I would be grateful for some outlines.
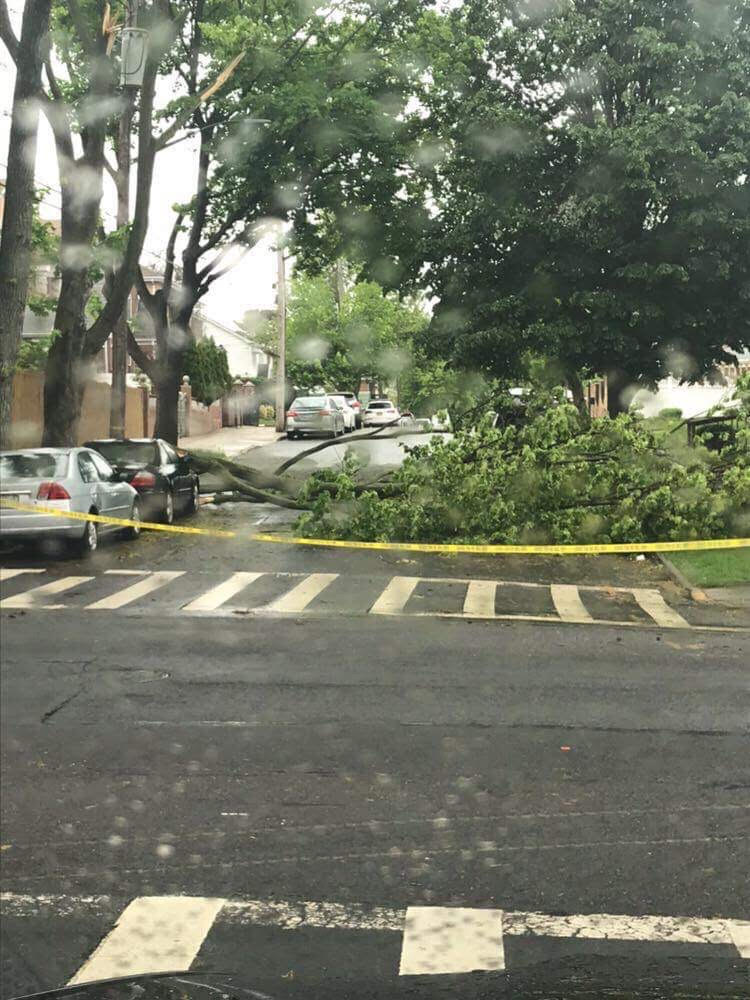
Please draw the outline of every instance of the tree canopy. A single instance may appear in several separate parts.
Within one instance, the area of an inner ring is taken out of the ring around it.
[[[292,384],[305,388],[320,384],[328,390],[338,389],[358,392],[361,378],[381,385],[392,384],[411,363],[413,338],[427,325],[427,315],[416,305],[404,302],[386,292],[375,282],[349,280],[336,268],[326,273],[314,276],[299,274],[294,277],[287,318],[287,377]],[[271,320],[256,338],[262,346],[274,353],[279,349],[277,325]]]
[[[430,71],[411,122],[413,139],[400,193],[363,251],[366,267],[374,267],[389,249],[401,275],[416,276],[438,300],[427,342],[431,351],[471,369],[508,378],[523,373],[532,354],[552,357],[573,385],[581,373],[608,373],[615,407],[626,401],[621,392],[629,383],[650,384],[667,374],[698,379],[750,340],[750,7],[738,0],[699,5],[689,0],[633,0],[626,5],[612,0],[575,0],[538,4],[523,0],[467,1],[443,16],[424,20],[414,42]],[[424,191],[428,218],[419,212]],[[336,215],[343,232],[346,208]]]

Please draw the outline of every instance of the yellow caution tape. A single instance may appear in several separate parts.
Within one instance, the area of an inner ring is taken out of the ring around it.
[[[750,538],[652,542],[550,545],[419,543],[399,542],[374,542],[280,536],[271,534],[258,533],[247,536],[247,540],[255,542],[371,550],[458,554],[505,554],[556,555],[636,554],[643,553],[722,550],[750,547]],[[229,538],[241,537],[237,531],[192,527],[139,521],[65,510],[38,505],[31,505],[2,499],[1,507],[77,520],[118,525],[124,527],[139,527],[145,530]]]
[[[137,521],[96,514],[62,510],[40,505],[30,505],[4,499],[0,503],[0,507],[76,520],[116,525],[124,527],[138,527],[142,529],[175,533],[212,536],[213,537],[236,537],[236,532],[166,524],[153,522]]]
[[[486,544],[445,544],[355,541],[293,537],[289,538],[267,534],[252,535],[254,541],[290,544],[377,550],[391,550],[413,552],[462,554],[522,554],[545,555],[588,555],[610,553],[635,553],[687,551],[702,551],[714,549],[732,549],[750,546],[750,538],[684,541],[596,544],[544,545]]]

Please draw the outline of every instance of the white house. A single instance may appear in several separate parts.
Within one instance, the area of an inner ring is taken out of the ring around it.
[[[234,378],[269,377],[272,373],[273,359],[254,343],[250,336],[238,327],[232,328],[206,315],[201,311],[196,311],[193,318],[193,328],[197,339],[212,338],[216,345],[225,348],[230,372]]]

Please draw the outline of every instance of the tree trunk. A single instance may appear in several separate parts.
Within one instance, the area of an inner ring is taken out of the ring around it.
[[[572,394],[574,404],[581,414],[588,414],[589,410],[584,395],[583,385],[577,371],[569,371],[566,376],[566,382]]]
[[[78,440],[78,425],[80,417],[86,376],[85,364],[78,349],[85,332],[83,321],[80,323],[78,336],[66,338],[57,337],[53,341],[48,354],[44,387],[44,410],[45,418],[42,445],[46,447],[54,447],[75,445]]]
[[[44,47],[49,25],[51,0],[26,0],[16,60],[17,66],[8,154],[4,212],[0,242],[0,448],[9,447],[13,378],[18,351],[21,342],[31,263],[34,203],[34,178]]]
[[[625,372],[620,369],[609,371],[607,376],[608,413],[612,418],[622,413],[627,412],[629,407],[631,394],[627,391],[631,381]]]
[[[154,436],[161,438],[173,445],[177,445],[178,439],[178,403],[182,374],[176,374],[173,369],[167,373],[165,377],[155,382],[156,396],[156,419]]]

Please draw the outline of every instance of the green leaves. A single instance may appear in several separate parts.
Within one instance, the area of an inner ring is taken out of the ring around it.
[[[696,455],[693,466],[677,465],[664,450],[665,434],[653,434],[642,419],[630,415],[587,422],[559,391],[537,391],[530,399],[526,422],[494,429],[486,418],[455,434],[412,450],[390,481],[384,498],[368,492],[352,500],[355,470],[345,468],[340,482],[331,469],[308,485],[308,497],[316,497],[315,509],[298,527],[308,535],[373,540],[481,543],[526,543],[619,542],[721,537],[745,534],[750,526],[750,428],[748,402],[750,377],[740,384],[741,404],[735,445],[710,456],[706,465]]]
[[[195,341],[186,353],[183,372],[189,376],[193,399],[208,405],[220,397],[232,386],[232,378],[229,370],[226,352],[224,348],[216,345],[211,337]]]

